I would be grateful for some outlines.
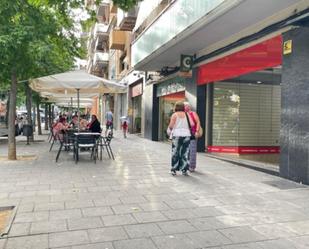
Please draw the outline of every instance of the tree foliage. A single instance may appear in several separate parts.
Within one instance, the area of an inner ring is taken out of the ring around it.
[[[141,0],[113,0],[113,3],[123,10],[126,11],[127,11],[133,7],[139,3],[137,2],[143,1]]]
[[[83,6],[84,0],[11,0],[9,1],[0,1],[0,83],[1,89],[6,89],[11,82],[11,93],[15,99],[18,93],[22,91],[23,85],[19,83],[16,91],[16,81],[26,80],[55,73],[59,73],[73,68],[75,57],[79,57],[82,52],[79,41],[76,37],[75,23],[72,17],[72,12],[74,8],[79,8]],[[14,133],[9,130],[9,149],[14,147],[12,140]],[[14,115],[10,115],[10,122],[9,127],[14,127]],[[14,99],[11,110],[14,111],[16,100]]]
[[[7,82],[10,77],[12,66],[16,69],[18,80],[27,79],[56,72],[60,72],[72,68],[74,61],[74,57],[78,57],[81,52],[78,46],[79,42],[75,35],[75,30],[74,23],[70,15],[72,8],[82,6],[83,0],[68,1],[62,0],[11,0],[9,1],[0,1],[0,79]]]

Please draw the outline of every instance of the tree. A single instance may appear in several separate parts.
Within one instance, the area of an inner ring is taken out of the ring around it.
[[[143,1],[141,0],[113,0],[113,3],[123,10],[126,11],[127,11],[133,7],[139,3],[137,2]]]
[[[72,68],[75,56],[79,55],[78,41],[75,37],[74,32],[74,22],[69,14],[73,8],[77,8],[83,5],[83,0],[73,0],[69,1],[63,0],[12,0],[8,1],[0,1],[0,80],[5,84],[10,83],[9,128],[8,160],[16,160],[16,144],[15,139],[16,97],[18,86],[18,81],[57,72],[61,72]]]

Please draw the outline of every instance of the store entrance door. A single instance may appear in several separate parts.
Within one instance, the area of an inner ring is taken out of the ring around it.
[[[164,141],[168,140],[166,133],[167,128],[170,121],[170,118],[174,112],[174,107],[176,102],[181,101],[185,101],[185,91],[181,91],[183,92],[174,93],[169,95],[167,95],[160,97],[160,101],[159,124],[159,140]]]

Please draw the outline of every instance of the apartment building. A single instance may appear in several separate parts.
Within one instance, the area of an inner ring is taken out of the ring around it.
[[[117,8],[112,1],[106,0],[101,1],[97,6],[94,1],[90,0],[86,2],[86,6],[91,10],[95,11],[97,22],[90,28],[89,33],[87,46],[88,52],[88,56],[87,71],[92,74],[116,82],[121,82],[122,79],[129,67],[127,53],[130,57],[128,50],[130,46],[130,33],[125,30],[120,29],[117,24]],[[127,115],[127,93],[107,93],[99,96],[95,101],[93,106],[93,110],[96,111],[102,122],[105,123],[105,113],[110,109],[114,114],[114,129],[120,129],[120,117]],[[130,26],[126,21],[122,27],[129,29],[125,25]]]

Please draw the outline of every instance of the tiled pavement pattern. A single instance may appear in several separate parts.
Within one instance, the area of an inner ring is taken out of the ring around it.
[[[170,145],[150,141],[131,135],[126,140],[117,135],[112,144],[116,157],[115,161],[105,158],[95,164],[88,159],[88,155],[84,155],[76,166],[70,154],[62,153],[59,162],[55,164],[56,151],[48,152],[49,145],[45,142],[37,142],[29,146],[18,142],[18,154],[38,154],[38,159],[34,161],[4,162],[0,160],[0,206],[17,205],[18,209],[8,237],[0,239],[0,249],[36,249],[43,248],[80,249],[192,249],[200,248],[227,249],[309,249],[309,189],[304,186],[273,176],[209,158],[202,154],[198,156],[197,172],[187,177],[179,175],[175,177],[169,175]],[[6,144],[0,144],[0,155],[6,155]]]

